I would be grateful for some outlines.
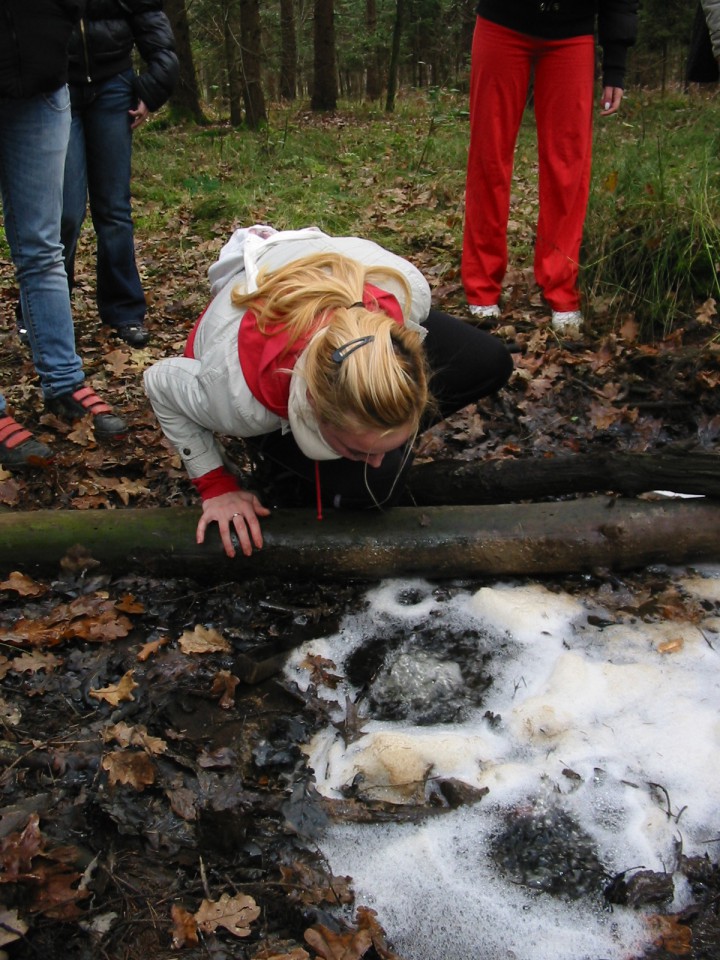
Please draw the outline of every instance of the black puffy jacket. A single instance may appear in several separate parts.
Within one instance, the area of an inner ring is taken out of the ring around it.
[[[0,99],[26,99],[41,93],[50,93],[67,83],[68,58],[68,43],[73,26],[80,17],[83,4],[80,0],[20,0],[0,0]]]
[[[72,87],[106,80],[132,67],[132,52],[136,45],[147,69],[134,77],[134,91],[152,112],[167,102],[178,79],[179,69],[172,30],[168,19],[162,9],[162,0],[88,0],[85,13],[71,40],[69,81]]]
[[[609,86],[623,87],[627,50],[636,40],[638,0],[544,0],[478,0],[476,9],[479,16],[518,32],[547,39],[561,39],[594,33],[596,17],[599,42],[603,49],[603,84]]]

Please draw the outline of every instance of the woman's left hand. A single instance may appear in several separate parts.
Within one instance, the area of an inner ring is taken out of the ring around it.
[[[601,107],[600,116],[608,116],[616,113],[620,106],[624,92],[622,87],[608,87],[603,88],[601,96]]]

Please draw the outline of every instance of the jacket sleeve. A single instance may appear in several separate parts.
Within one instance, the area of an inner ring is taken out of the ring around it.
[[[150,367],[144,374],[144,385],[154,412],[165,435],[182,459],[191,479],[195,479],[224,466],[224,462],[220,446],[215,438],[208,414],[208,402],[199,380],[200,361],[183,357],[174,357],[162,360]]]
[[[701,0],[703,11],[705,15],[710,36],[712,47],[714,57],[720,62],[720,0]]]
[[[628,48],[634,44],[637,34],[637,22],[638,0],[603,0],[599,3],[598,24],[598,40],[603,49],[602,68],[604,86],[623,87]]]
[[[146,66],[145,70],[135,77],[134,84],[136,94],[152,112],[159,109],[171,96],[179,76],[179,63],[175,50],[175,43],[170,22],[158,3],[143,2],[135,5],[141,9],[129,18],[130,25],[137,48]],[[155,6],[156,9],[143,9]]]

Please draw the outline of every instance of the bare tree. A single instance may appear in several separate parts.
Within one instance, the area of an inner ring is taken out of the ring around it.
[[[337,108],[336,52],[334,22],[334,0],[314,0],[314,69],[311,108],[317,111],[331,111]]]
[[[295,100],[297,92],[297,42],[295,18],[294,0],[280,0],[281,61],[280,66],[280,97],[285,100]]]
[[[377,33],[377,0],[366,0],[365,19],[369,46],[366,67],[366,96],[372,100],[378,100],[382,92],[383,84],[380,66],[380,52],[378,48]]]
[[[205,123],[205,118],[201,107],[190,39],[190,35],[185,0],[166,0],[164,8],[173,29],[180,70],[179,81],[170,99],[170,111],[174,119],[186,120],[191,119],[198,123]]]
[[[242,90],[240,75],[240,44],[239,40],[240,22],[240,12],[238,0],[227,0],[223,5],[222,15],[223,37],[227,78],[230,119],[231,126],[241,126],[242,120],[241,102]]]
[[[385,108],[387,112],[393,112],[394,110],[398,79],[400,52],[400,48],[404,16],[404,0],[396,0],[396,12],[393,33],[391,55],[388,74],[388,78],[386,102]]]
[[[240,0],[241,47],[242,51],[242,85],[246,125],[252,129],[256,129],[267,120],[267,114],[261,78],[262,45],[259,0]]]

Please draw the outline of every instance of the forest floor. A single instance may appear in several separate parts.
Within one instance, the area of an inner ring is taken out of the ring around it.
[[[40,956],[48,960],[209,958],[397,958],[382,931],[382,919],[363,909],[354,911],[351,878],[331,876],[313,841],[329,818],[390,819],[398,812],[356,800],[330,803],[317,795],[300,747],[329,716],[330,704],[316,693],[332,686],[332,663],[310,663],[314,681],[304,694],[282,680],[277,655],[330,631],[367,585],[263,581],[200,586],[191,579],[140,578],[132,569],[115,579],[69,557],[53,580],[0,570],[0,670],[3,677],[0,794],[0,947],[19,960]],[[421,439],[420,455],[427,458],[537,458],[592,451],[716,450],[720,433],[720,342],[714,301],[699,306],[696,317],[655,340],[642,339],[634,319],[595,312],[592,329],[573,339],[560,339],[548,328],[548,316],[525,273],[511,279],[503,318],[492,329],[513,346],[516,372],[503,394],[466,409]],[[127,437],[109,447],[96,443],[90,424],[65,425],[41,409],[30,357],[14,334],[12,281],[0,290],[3,387],[16,416],[57,452],[52,468],[35,476],[0,473],[1,509],[115,509],[194,504],[196,499],[175,455],[164,443],[142,391],[141,371],[161,356],[180,353],[188,330],[203,305],[203,276],[213,252],[197,249],[197,272],[154,294],[148,321],[154,339],[137,351],[113,339],[93,318],[91,285],[82,282],[76,294],[78,344],[91,382],[132,424]],[[698,905],[659,934],[652,957],[720,958],[717,906],[720,890],[717,865],[695,864]],[[438,307],[463,314],[459,281],[446,274],[434,292]],[[641,592],[648,589],[641,573],[625,578]],[[420,253],[414,262],[432,275]],[[401,815],[426,816],[424,808]]]

